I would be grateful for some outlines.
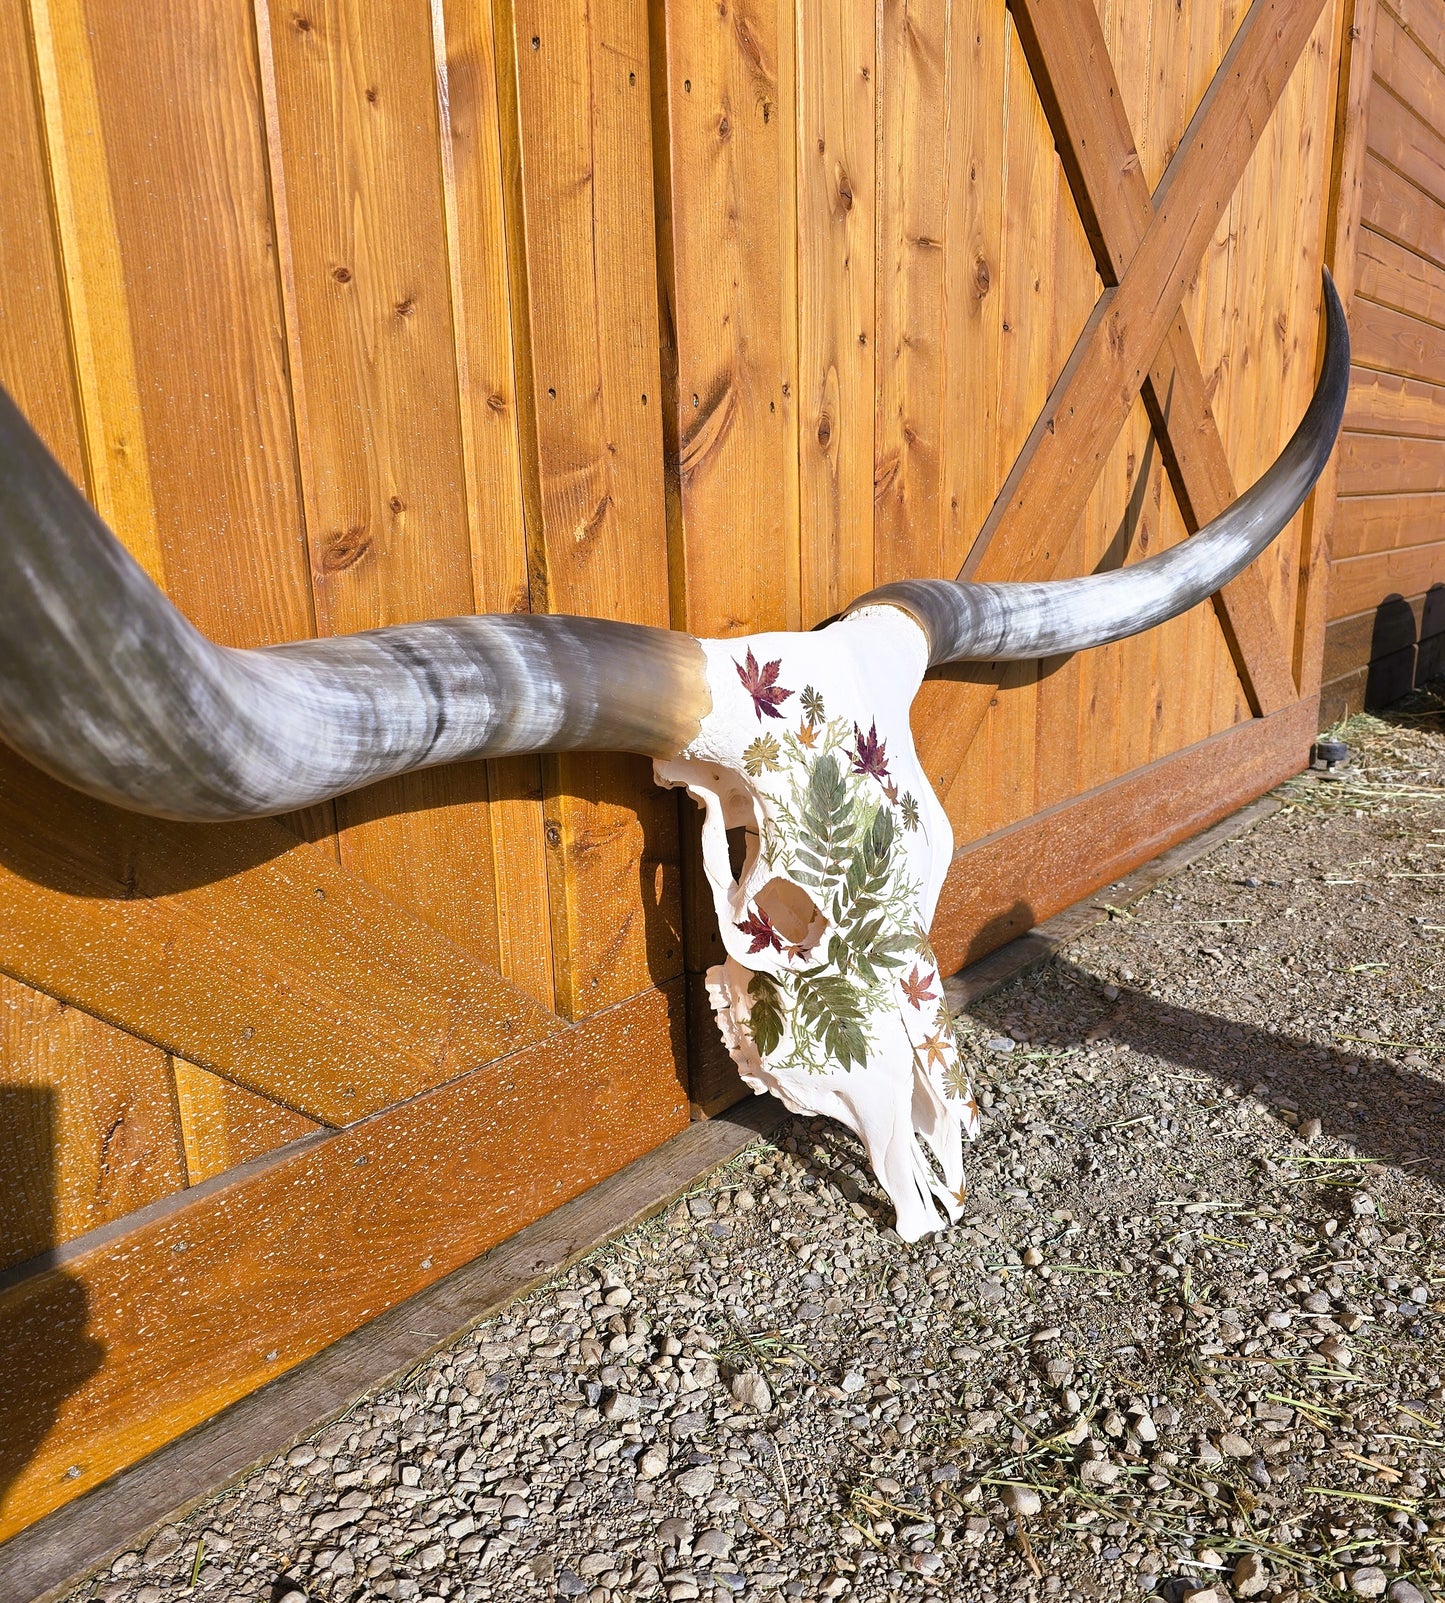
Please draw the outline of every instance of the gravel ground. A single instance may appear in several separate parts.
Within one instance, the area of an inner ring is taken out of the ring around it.
[[[149,1603],[172,1599],[648,1599],[771,1600],[1220,1599],[1445,1598],[1445,1300],[1441,1156],[1445,1154],[1445,716],[1422,694],[1389,718],[1352,721],[1356,774],[1343,784],[1291,782],[1280,811],[1083,937],[1044,970],[978,1003],[960,1024],[986,1111],[966,1220],[942,1236],[906,1247],[851,1138],[826,1123],[795,1121],[704,1180],[669,1210],[487,1322],[317,1436],[123,1557],[72,1596]]]

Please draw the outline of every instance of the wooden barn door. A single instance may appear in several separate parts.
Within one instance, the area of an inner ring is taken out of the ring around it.
[[[522,4],[494,30],[487,7],[209,0],[146,22],[115,0],[0,0],[0,377],[121,537],[187,616],[218,641],[245,646],[481,610],[558,609],[666,625],[669,619],[646,15],[638,6]],[[0,1539],[622,1166],[683,1125],[677,808],[641,760],[613,756],[476,764],[416,775],[279,823],[199,828],[136,819],[70,793],[0,749]]]
[[[247,646],[478,609],[568,610],[722,635],[817,624],[875,583],[910,574],[1030,579],[1110,568],[1186,538],[1266,466],[1295,425],[1315,380],[1340,51],[1337,0],[656,0],[294,0],[207,0],[139,26],[120,0],[0,0],[0,375],[74,477],[185,613],[217,640]],[[626,757],[494,763],[426,773],[278,823],[206,829],[136,820],[67,793],[0,749],[0,1168],[20,1181],[0,1190],[0,1539],[552,1208],[680,1127],[737,1095],[700,992],[718,938],[697,862],[695,821]],[[933,937],[945,971],[987,951],[1300,767],[1315,729],[1325,528],[1308,508],[1260,564],[1209,605],[1131,642],[1061,661],[953,670],[925,687],[915,729],[959,846]]]

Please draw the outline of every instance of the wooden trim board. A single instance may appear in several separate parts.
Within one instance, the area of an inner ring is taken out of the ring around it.
[[[1318,732],[1316,698],[1312,695],[1268,717],[1247,721],[1034,815],[1026,821],[961,847],[954,857],[934,921],[932,937],[942,973],[955,972],[1180,841],[1209,826],[1307,765],[1309,748]]]
[[[759,1135],[766,1135],[788,1117],[780,1102],[752,1096],[717,1116],[698,1121],[616,1174],[457,1270],[0,1546],[0,1603],[47,1603],[120,1551],[135,1546],[159,1525],[180,1517],[225,1485],[299,1442],[348,1410],[362,1396],[386,1385],[531,1288],[670,1204],[701,1175],[734,1157]],[[945,986],[952,1007],[961,1008],[1049,960],[1066,941],[1109,916],[1101,901],[1090,896],[955,976]],[[1279,809],[1279,802],[1265,796],[1108,887],[1109,904],[1124,907]]]
[[[1282,804],[1272,796],[1263,796],[1210,828],[1170,849],[1134,872],[1108,885],[1103,892],[1078,902],[943,982],[945,997],[954,1013],[962,1012],[971,1003],[1045,964],[1071,939],[1110,918],[1110,908],[1126,909],[1160,884],[1278,811]]]

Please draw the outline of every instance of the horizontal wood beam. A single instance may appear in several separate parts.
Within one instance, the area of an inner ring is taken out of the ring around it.
[[[941,972],[949,973],[977,960],[1056,913],[1215,822],[1306,766],[1310,745],[1317,733],[1315,700],[1307,697],[1268,717],[1243,723],[967,846],[954,855],[931,933]]]
[[[674,1065],[682,1060],[681,985],[675,981],[477,1072],[329,1137],[313,1138],[183,1193],[60,1250],[37,1272],[0,1276],[0,1542],[566,1202],[685,1127],[689,1108]]]
[[[1012,0],[1018,31],[1104,283],[1119,285],[1155,218],[1155,209],[1124,108],[1124,101],[1093,0]],[[1186,527],[1192,535],[1234,501],[1237,492],[1186,317],[1179,310],[1151,364],[1143,388],[1144,399]],[[1296,698],[1289,655],[1258,566],[1253,564],[1215,596],[1216,609],[1250,705],[1256,714],[1273,712]]]
[[[327,1125],[343,1125],[466,1072],[564,1027],[540,1004],[276,822],[184,825],[123,812],[70,790],[0,745],[0,971]]]

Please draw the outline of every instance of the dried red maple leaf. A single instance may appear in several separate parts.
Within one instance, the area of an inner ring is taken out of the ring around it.
[[[919,965],[915,964],[910,975],[900,982],[906,998],[917,1009],[921,1010],[924,1003],[939,999],[929,989],[935,977],[936,971],[930,970],[925,977],[920,978]]]
[[[737,924],[737,928],[751,939],[749,954],[755,954],[768,949],[782,950],[784,944],[782,938],[774,928],[765,912],[758,908],[748,919]]]
[[[875,721],[865,737],[856,723],[854,727],[856,750],[851,756],[854,771],[862,775],[871,776],[885,782],[890,777],[886,757],[886,742],[878,740]]]
[[[749,649],[744,663],[735,663],[740,680],[751,697],[759,720],[764,716],[781,719],[782,714],[778,709],[781,703],[793,695],[792,691],[778,686],[776,682],[781,666],[780,658],[768,663],[760,669],[753,652]]]

